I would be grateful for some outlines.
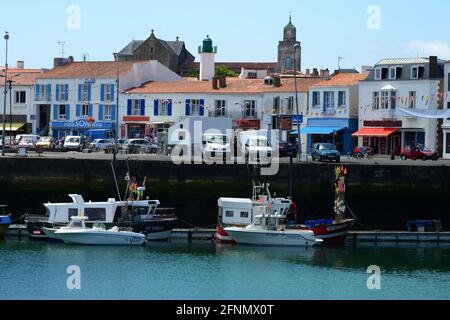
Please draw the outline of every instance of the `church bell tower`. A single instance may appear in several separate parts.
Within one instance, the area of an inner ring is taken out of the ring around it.
[[[295,26],[293,25],[291,16],[289,16],[289,23],[284,27],[284,31],[283,40],[279,42],[278,49],[278,60],[277,71],[281,73],[293,73],[294,69],[297,71],[301,71],[301,43],[297,39],[297,31]]]

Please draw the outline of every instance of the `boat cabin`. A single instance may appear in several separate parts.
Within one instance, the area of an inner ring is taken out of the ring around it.
[[[258,215],[264,214],[267,208],[265,204],[261,203],[255,204],[251,199],[231,198],[220,198],[218,201],[218,205],[219,211],[218,215],[219,219],[219,224],[230,225],[246,225],[251,224],[255,216]]]

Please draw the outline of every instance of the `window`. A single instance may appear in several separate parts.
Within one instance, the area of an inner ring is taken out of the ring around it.
[[[106,209],[104,208],[86,208],[85,210],[85,214],[89,219],[91,221],[105,221],[106,219]]]
[[[168,112],[170,100],[160,100],[159,116],[167,116],[168,114]]]
[[[66,101],[66,85],[62,84],[57,84],[56,87],[56,94],[57,92],[56,100],[59,101]]]
[[[289,97],[288,100],[288,114],[293,114],[294,106],[294,97]]]
[[[410,91],[409,94],[409,100],[408,107],[412,109],[415,109],[416,107],[416,92],[414,91]]]
[[[256,101],[254,100],[247,100],[244,102],[245,110],[245,117],[249,118],[253,118],[256,117]]]
[[[226,217],[230,218],[234,217],[234,212],[232,211],[226,211]]]
[[[59,105],[58,110],[58,119],[61,120],[66,120],[66,105]]]
[[[382,78],[382,69],[380,68],[376,68],[375,71],[375,80],[381,80]]]
[[[334,92],[332,91],[327,91],[325,92],[324,93],[324,112],[328,112],[334,108]]]
[[[78,209],[74,208],[69,208],[68,211],[68,219],[70,222],[71,218],[72,217],[77,217],[78,215]]]
[[[382,91],[381,94],[381,109],[389,109],[389,91]]]
[[[80,101],[88,101],[89,99],[89,91],[90,87],[89,84],[81,84],[80,92],[81,96],[80,97]]]
[[[397,68],[395,67],[390,67],[389,70],[389,79],[393,80],[397,79]]]
[[[107,121],[112,120],[112,113],[113,109],[112,111],[113,106],[111,105],[105,105],[104,108],[104,120]]]
[[[347,103],[346,100],[346,91],[339,91],[338,96],[338,106],[341,107],[345,107]]]
[[[141,103],[139,99],[135,99],[133,100],[132,101],[132,116],[140,116],[141,114]]]
[[[257,73],[255,72],[248,72],[247,77],[249,79],[257,79]]]
[[[284,65],[285,69],[292,69],[292,62],[291,58],[285,58],[284,63],[285,61]]]
[[[249,218],[249,212],[241,212],[240,215],[241,218]]]
[[[411,73],[411,79],[418,79],[419,77],[419,68],[418,66],[414,66],[413,68],[412,66]]]
[[[314,91],[313,94],[313,107],[321,106],[320,105],[320,92],[316,91]]]
[[[50,84],[48,85],[36,85],[36,100],[39,101],[50,101],[51,99],[51,86]]]
[[[218,117],[226,117],[226,101],[224,100],[216,100],[215,103],[215,116]]]
[[[200,108],[201,102],[199,99],[194,99],[192,100],[191,101],[191,115],[194,116],[199,116],[200,112]]]
[[[114,98],[114,90],[115,88],[114,84],[105,84],[105,100],[108,101],[112,101]]]
[[[391,109],[395,109],[396,107],[396,102],[397,96],[396,98],[396,93],[395,91],[391,91],[390,94],[390,107]]]
[[[373,92],[373,99],[372,110],[379,110],[380,102],[380,97],[379,92]]]
[[[18,104],[25,104],[26,102],[26,91],[16,91],[15,94],[15,103]]]
[[[81,111],[81,117],[88,117],[89,115],[89,105],[85,104],[83,104],[82,106],[81,104],[81,108],[80,113]]]
[[[450,72],[448,75],[447,81],[448,79],[448,91],[450,91]]]
[[[279,114],[281,112],[281,108],[280,107],[281,101],[280,97],[274,97],[273,102],[273,113],[275,114]]]
[[[450,152],[450,133],[446,133],[446,153],[449,154]]]

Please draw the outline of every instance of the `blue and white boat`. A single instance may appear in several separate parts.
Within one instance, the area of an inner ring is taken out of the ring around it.
[[[9,216],[7,215],[6,214],[6,210],[7,206],[0,206],[0,239],[3,239],[8,230],[10,225],[11,225],[11,220]]]

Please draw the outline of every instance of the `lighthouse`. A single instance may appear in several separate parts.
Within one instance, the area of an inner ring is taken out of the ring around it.
[[[203,41],[203,45],[199,47],[200,61],[200,81],[210,81],[214,78],[215,74],[215,56],[217,53],[217,47],[213,47],[213,42],[208,35],[206,39]]]

